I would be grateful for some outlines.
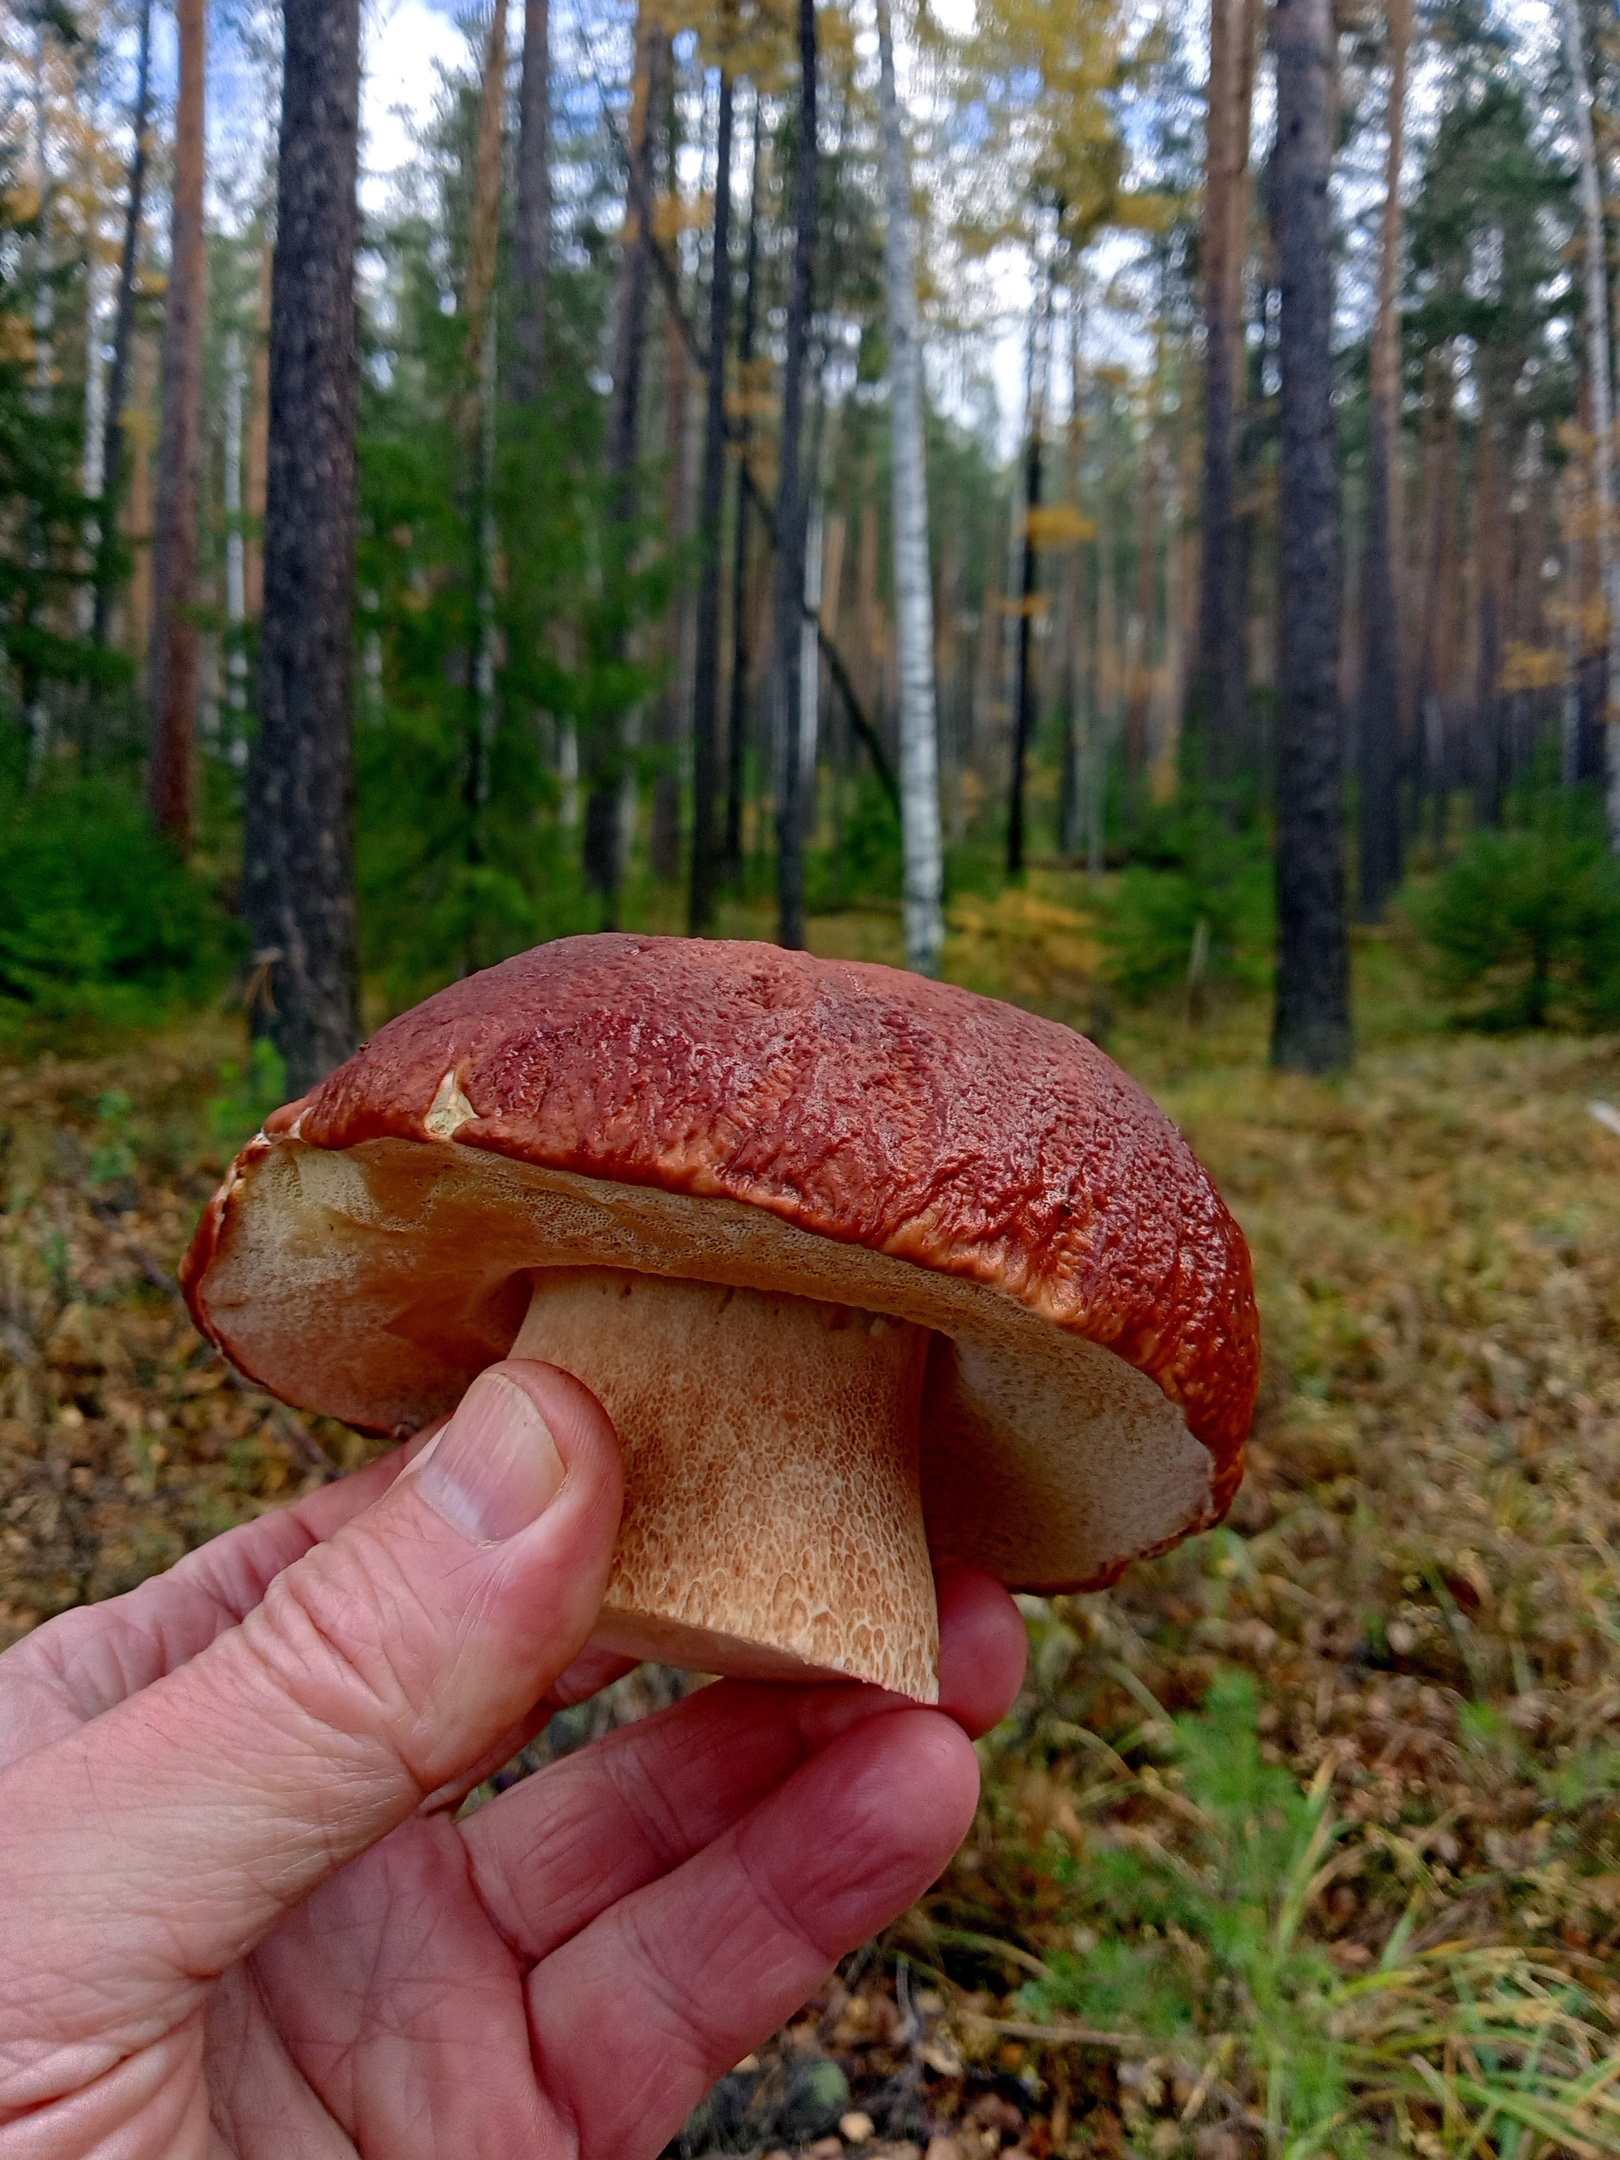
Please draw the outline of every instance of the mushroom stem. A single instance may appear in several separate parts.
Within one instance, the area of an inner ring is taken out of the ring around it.
[[[625,1512],[596,1641],[632,1656],[751,1679],[855,1676],[932,1703],[937,1697],[937,1613],[918,1482],[918,1418],[930,1331],[886,1316],[786,1295],[601,1268],[543,1271],[512,1352],[569,1370],[598,1396],[617,1428],[625,1458]]]

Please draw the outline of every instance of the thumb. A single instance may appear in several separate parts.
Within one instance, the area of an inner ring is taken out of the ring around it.
[[[0,1907],[8,1916],[0,1953],[0,2028],[29,1992],[19,1969],[36,1956],[58,1992],[63,1974],[206,1980],[222,1972],[323,1879],[441,1793],[455,1794],[583,1647],[603,1596],[622,1503],[619,1448],[604,1412],[578,1383],[548,1367],[512,1360],[479,1376],[449,1422],[374,1505],[275,1578],[260,1606],[191,1662],[0,1777]],[[0,2075],[0,2108],[19,2103]]]

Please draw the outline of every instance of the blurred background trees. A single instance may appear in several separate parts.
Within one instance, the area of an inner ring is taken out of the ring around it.
[[[1275,987],[1277,1061],[1328,1070],[1350,1057],[1350,884],[1367,936],[1452,938],[1466,881],[1505,844],[1543,856],[1601,828],[1615,674],[1610,205],[1620,105],[1620,39],[1593,0],[1539,15],[1460,0],[1215,0],[1204,17],[1085,0],[982,0],[974,12],[773,0],[599,0],[564,24],[541,0],[470,7],[409,162],[353,210],[357,145],[324,8],[317,51],[294,0],[17,0],[0,36],[0,815],[24,853],[81,834],[48,877],[7,881],[0,936],[52,959],[0,983],[8,1014],[78,994],[52,909],[95,927],[110,889],[201,912],[176,947],[155,921],[122,980],[161,999],[234,985],[304,1081],[380,1013],[541,937],[607,924],[824,940],[837,917],[895,923],[893,958],[947,971],[965,905],[1040,903],[1089,928],[1117,994],[1205,998],[1221,980]],[[1581,1012],[1620,1010],[1603,931],[1580,959]],[[1600,862],[1581,873],[1595,921],[1611,886]]]

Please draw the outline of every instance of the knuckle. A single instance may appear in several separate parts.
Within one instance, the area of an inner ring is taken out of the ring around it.
[[[360,1537],[319,1547],[272,1582],[262,1603],[243,1621],[243,1644],[268,1676],[278,1697],[345,1740],[378,1743],[417,1781],[416,1751],[411,1743],[421,1720],[434,1669],[432,1623],[403,1568],[376,1540]]]

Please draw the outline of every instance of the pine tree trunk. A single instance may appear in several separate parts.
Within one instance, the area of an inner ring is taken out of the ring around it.
[[[921,359],[917,321],[915,257],[910,180],[897,95],[889,0],[877,0],[886,213],[885,265],[888,294],[892,468],[893,573],[898,651],[898,702],[906,965],[923,975],[937,975],[944,946],[943,863],[938,774],[938,722],[934,668],[934,636]]]
[[[740,876],[743,865],[742,840],[750,666],[748,584],[750,545],[749,451],[750,425],[745,411],[740,434],[731,585],[732,646],[727,741],[727,787],[723,868],[728,879]],[[762,105],[756,88],[753,115],[749,225],[746,247],[743,308],[738,347],[738,375],[746,397],[749,390],[757,316],[762,128]]]
[[[726,358],[730,324],[730,221],[734,91],[730,71],[722,61],[717,122],[716,193],[713,226],[705,400],[705,429],[699,514],[701,558],[693,700],[693,820],[690,869],[689,926],[692,936],[707,935],[713,927],[716,872],[715,822],[718,805],[718,720],[721,626],[721,555],[726,423],[725,418]]]
[[[1443,837],[1446,820],[1448,778],[1443,757],[1443,703],[1450,690],[1452,677],[1457,474],[1457,429],[1451,349],[1448,343],[1428,355],[1427,430],[1423,484],[1425,523],[1422,572],[1422,632],[1416,679],[1416,700],[1421,757],[1421,787],[1436,838]]]
[[[1585,297],[1589,384],[1594,445],[1593,502],[1598,578],[1609,620],[1605,687],[1606,791],[1611,848],[1620,853],[1620,597],[1620,567],[1614,529],[1614,423],[1606,241],[1600,174],[1594,140],[1591,83],[1587,72],[1579,0],[1562,0],[1564,43],[1571,80],[1579,159],[1579,190],[1585,237]]]
[[[352,663],[356,502],[355,444],[357,381],[355,278],[358,156],[359,0],[284,0],[285,66],[270,334],[263,613],[258,684],[258,733],[247,775],[244,907],[274,999],[263,1023],[286,1061],[288,1090],[297,1095],[354,1050],[360,1029],[353,881]]]
[[[206,19],[204,0],[179,0],[180,80],[177,108],[170,261],[164,332],[159,490],[153,553],[153,612],[149,670],[149,804],[154,826],[187,853],[193,840],[195,761],[194,734],[200,675],[197,581],[203,346],[206,299],[206,252],[204,231]]]
[[[1159,366],[1162,362],[1162,351],[1149,390],[1148,434],[1142,448],[1138,485],[1137,587],[1132,619],[1135,627],[1134,662],[1128,683],[1124,760],[1128,799],[1133,817],[1140,813],[1148,754],[1148,725],[1151,694],[1154,622],[1157,611],[1159,541],[1162,521],[1161,512],[1162,451],[1158,405]]]
[[[1495,827],[1501,823],[1506,772],[1502,731],[1504,700],[1500,685],[1504,652],[1503,531],[1507,514],[1502,477],[1511,467],[1499,417],[1503,401],[1492,367],[1476,365],[1478,407],[1476,424],[1473,531],[1477,623],[1471,772],[1476,824]]]
[[[1203,312],[1205,325],[1204,460],[1197,675],[1194,694],[1210,773],[1219,780],[1234,777],[1243,757],[1246,701],[1244,560],[1237,517],[1238,416],[1243,345],[1243,280],[1249,204],[1248,173],[1255,50],[1254,0],[1211,0],[1209,77],[1207,94]]]
[[[225,605],[227,648],[228,706],[234,715],[246,714],[248,662],[242,640],[246,616],[245,548],[243,526],[242,454],[247,376],[240,332],[233,324],[227,335],[225,353],[226,400],[224,419],[223,470],[223,506],[226,524]],[[232,739],[232,750],[241,736],[237,732]]]
[[[606,432],[607,515],[615,578],[625,577],[637,508],[637,474],[650,271],[653,117],[661,103],[668,38],[653,10],[644,7],[638,19],[627,152],[627,197],[616,293],[613,380]],[[584,840],[584,865],[587,881],[600,898],[605,926],[615,924],[622,863],[623,714],[614,709],[595,714],[586,745],[587,795]]]
[[[1033,663],[1033,626],[1038,580],[1034,513],[1041,507],[1042,477],[1043,388],[1041,374],[1042,309],[1051,299],[1037,292],[1033,299],[1026,376],[1027,438],[1024,483],[1024,523],[1019,545],[1019,609],[1016,627],[1012,749],[1006,850],[1007,874],[1018,877],[1024,870],[1027,765],[1035,728],[1035,685]]]
[[[510,394],[518,404],[533,405],[542,394],[545,378],[551,211],[550,142],[549,0],[525,0],[525,23],[517,159],[517,194],[513,254],[515,303]]]
[[[1281,1068],[1323,1073],[1347,1066],[1352,1053],[1343,850],[1343,775],[1337,691],[1339,626],[1337,449],[1332,376],[1332,237],[1328,189],[1331,170],[1334,50],[1330,0],[1276,0],[1273,28],[1277,65],[1277,131],[1274,202],[1281,297],[1281,358],[1279,580],[1280,649],[1277,796],[1278,969],[1271,1059]]]
[[[1064,561],[1064,739],[1060,789],[1059,848],[1063,856],[1076,857],[1084,849],[1091,734],[1087,709],[1088,649],[1084,617],[1085,588],[1084,555],[1078,539]],[[1066,492],[1078,517],[1082,510],[1081,461],[1083,438],[1083,319],[1081,273],[1077,264],[1069,301],[1069,362],[1070,404],[1066,448]]]
[[[779,943],[790,949],[803,948],[804,936],[803,824],[800,770],[801,629],[805,583],[805,509],[801,479],[801,441],[805,367],[811,318],[818,199],[817,88],[817,27],[814,0],[798,0],[800,84],[795,192],[795,233],[786,322],[778,492],[775,516],[777,551],[774,603],[774,636],[776,651],[776,717],[780,747],[781,787],[776,805]]]
[[[273,237],[266,231],[261,245],[251,381],[251,417],[247,434],[245,465],[245,515],[247,526],[244,571],[246,615],[255,622],[263,614],[264,558],[263,540],[267,482],[269,398],[269,344],[273,250]]]
[[[1560,771],[1563,786],[1573,789],[1580,781],[1581,704],[1580,683],[1583,654],[1583,611],[1584,557],[1582,521],[1584,507],[1578,463],[1571,459],[1563,484],[1563,541],[1560,586],[1563,609],[1564,678],[1561,717]]]
[[[661,633],[664,679],[655,707],[653,742],[658,754],[654,782],[649,853],[655,878],[674,884],[681,875],[682,801],[682,746],[690,692],[687,673],[694,629],[692,598],[686,578],[679,578],[666,606]],[[671,293],[665,291],[663,313],[665,352],[663,415],[664,541],[672,558],[685,557],[693,508],[690,482],[691,414],[688,326]],[[662,120],[661,196],[673,206],[678,206],[682,107],[671,82]]]
[[[485,830],[498,725],[496,572],[499,540],[495,506],[499,386],[498,297],[495,285],[498,261],[506,111],[506,0],[495,0],[486,53],[476,154],[472,232],[466,286],[467,333],[463,365],[474,388],[467,407],[467,446],[472,461],[473,595],[478,638],[472,657],[465,768],[466,860],[475,869],[487,860]],[[466,963],[469,973],[482,963],[473,920],[469,919]]]
[[[132,116],[134,139],[120,265],[113,352],[106,399],[102,461],[102,511],[92,636],[97,648],[105,647],[109,635],[115,587],[114,566],[124,447],[124,412],[128,394],[133,342],[137,272],[148,160],[147,137],[149,115],[152,0],[143,0],[139,41],[136,93]]]
[[[1369,412],[1368,519],[1364,611],[1365,634],[1360,747],[1360,910],[1363,920],[1377,922],[1401,877],[1400,761],[1401,641],[1398,565],[1402,554],[1398,462],[1399,400],[1399,325],[1397,309],[1401,239],[1400,179],[1403,149],[1407,62],[1412,20],[1412,0],[1388,0],[1389,80],[1384,204],[1382,209],[1377,319],[1372,342]]]

